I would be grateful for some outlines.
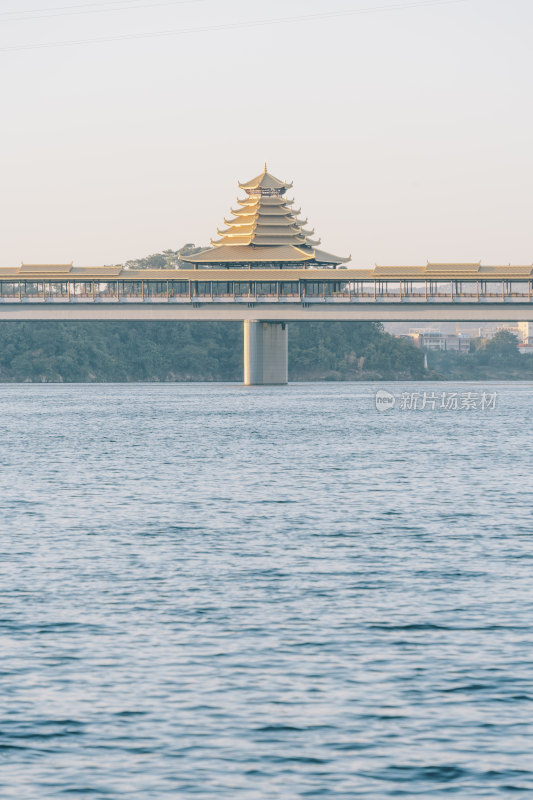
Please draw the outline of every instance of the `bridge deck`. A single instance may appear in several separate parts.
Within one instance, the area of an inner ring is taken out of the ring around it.
[[[82,268],[26,265],[13,270],[0,270],[0,319],[232,319],[237,320],[256,319],[275,320],[310,319],[429,320],[530,320],[533,312],[533,279],[530,268],[482,268],[477,265],[461,271],[441,268],[437,271],[412,274],[414,269],[380,268],[373,270],[272,270],[263,269],[126,271],[119,268]]]
[[[115,302],[95,302],[59,302],[53,301],[0,303],[0,320],[144,320],[202,320],[207,321],[220,320],[233,321],[256,320],[270,321],[351,320],[391,322],[425,322],[448,321],[456,322],[513,321],[533,321],[533,303],[371,303],[286,303],[193,303],[144,301],[131,303]]]

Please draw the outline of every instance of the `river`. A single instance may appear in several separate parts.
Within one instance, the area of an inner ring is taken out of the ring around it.
[[[0,385],[0,797],[4,800],[87,798],[95,800],[272,800],[416,797],[529,798],[533,790],[533,606],[532,431],[533,387],[529,384],[324,384],[247,388],[227,384]],[[422,392],[477,398],[456,408],[408,398]],[[380,414],[374,400],[377,388],[388,389],[397,397],[395,408]],[[498,401],[481,409],[482,392]]]

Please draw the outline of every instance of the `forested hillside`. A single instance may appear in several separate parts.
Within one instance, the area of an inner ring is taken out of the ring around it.
[[[242,381],[242,323],[221,322],[0,322],[0,381],[63,381],[67,382],[106,381]],[[385,334],[379,324],[350,322],[311,322],[289,324],[289,349],[290,379],[297,380],[417,379],[424,376],[423,354],[408,342]]]

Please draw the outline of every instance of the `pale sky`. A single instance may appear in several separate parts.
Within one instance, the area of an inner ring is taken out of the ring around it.
[[[295,182],[291,194],[328,251],[353,256],[353,266],[480,260],[488,264],[533,263],[533,90],[533,0],[468,0],[440,5],[403,0],[226,0],[89,2],[85,0],[0,0],[1,195],[0,265],[75,262],[79,266],[117,263],[191,242],[207,245],[238,196],[238,183],[259,174],[266,159],[271,173]],[[193,33],[31,49],[30,45],[187,29],[205,28]],[[373,12],[226,29],[225,24],[362,9]]]

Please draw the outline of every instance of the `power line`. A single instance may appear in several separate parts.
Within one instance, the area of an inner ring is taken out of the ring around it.
[[[4,22],[10,22],[29,21],[41,19],[49,19],[68,16],[77,16],[90,14],[109,13],[166,6],[172,6],[203,2],[207,0],[166,0],[162,2],[145,3],[141,0],[132,6],[131,0],[119,0],[120,3],[102,4],[85,4],[77,6],[68,6],[45,9],[37,9],[22,11],[0,12],[0,16]]]
[[[19,16],[48,13],[75,11],[81,11],[85,10],[89,11],[96,9],[107,8],[111,6],[123,6],[129,2],[131,5],[132,0],[108,0],[108,2],[86,3],[63,6],[59,6],[46,8],[22,9],[7,11],[1,11],[0,16],[11,16],[15,15]]]
[[[0,53],[87,45],[104,43],[167,37],[252,28],[256,28],[273,25],[293,24],[300,22],[317,21],[344,17],[403,10],[433,7],[470,2],[468,0],[414,0],[407,2],[356,9],[315,13],[285,17],[227,23],[189,28],[131,34],[122,34],[90,39],[69,40],[27,45],[18,45],[0,48]]]

